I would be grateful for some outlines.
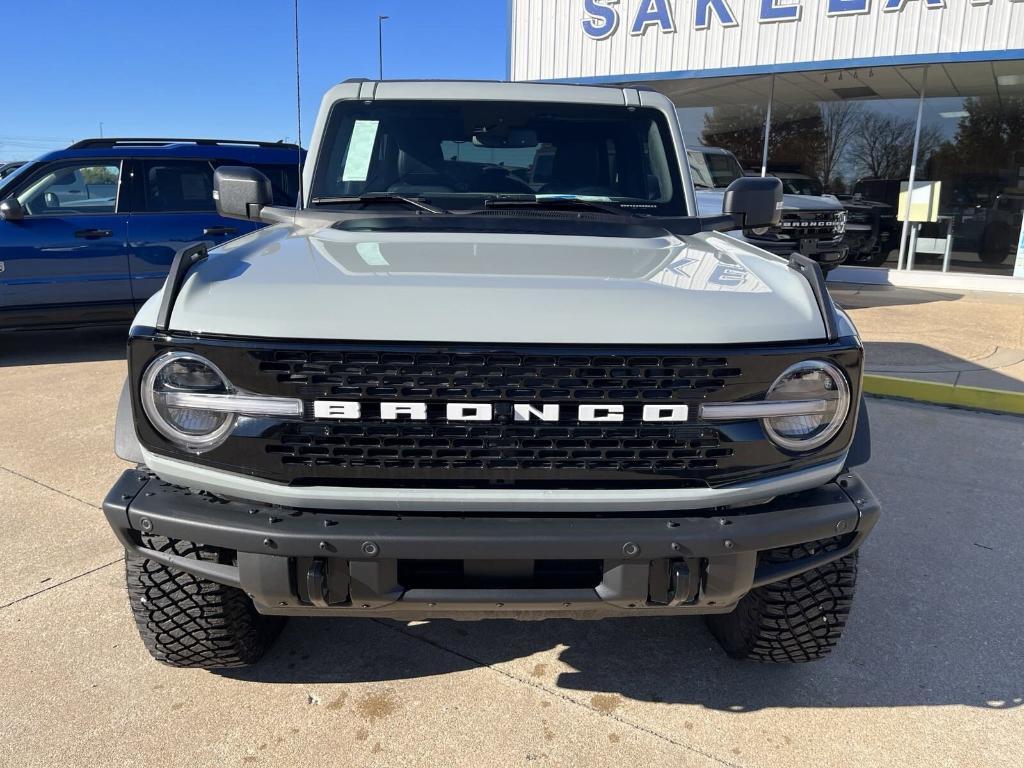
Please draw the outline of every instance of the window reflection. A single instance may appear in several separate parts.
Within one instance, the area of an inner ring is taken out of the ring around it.
[[[896,217],[901,185],[909,179],[924,66],[869,68],[782,74],[772,75],[723,78],[667,80],[644,84],[668,94],[676,104],[687,144],[719,147],[732,151],[747,174],[760,174],[769,99],[771,93],[771,128],[768,140],[768,173],[780,177],[787,195],[835,195],[847,210],[848,265],[896,267],[903,225]],[[942,183],[938,222],[921,224],[913,257],[913,269],[941,270],[948,245],[948,270],[1011,275],[1024,212],[1024,61],[930,64],[920,130],[916,180]]]

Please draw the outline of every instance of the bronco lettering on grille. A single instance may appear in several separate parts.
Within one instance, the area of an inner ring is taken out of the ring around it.
[[[366,404],[356,401],[319,400],[314,402],[314,417],[318,419],[343,420],[379,419],[385,421],[408,420],[425,422],[428,418],[428,404],[423,402],[376,403]],[[623,422],[625,407],[621,404],[587,404],[571,407],[554,404],[517,404],[512,405],[512,419],[517,422],[541,421],[550,422],[573,420],[583,423],[606,422]],[[445,403],[444,414],[447,421],[466,422],[490,422],[495,420],[495,406],[489,403]],[[686,422],[689,414],[687,404],[665,404],[643,405],[642,421],[655,423]]]

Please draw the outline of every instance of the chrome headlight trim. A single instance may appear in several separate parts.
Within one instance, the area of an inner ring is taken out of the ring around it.
[[[819,448],[831,441],[842,428],[849,416],[852,402],[850,384],[843,370],[831,362],[816,360],[807,360],[795,364],[789,367],[778,377],[769,390],[766,401],[771,401],[771,396],[790,375],[797,373],[815,371],[824,372],[835,384],[837,395],[835,413],[831,421],[823,431],[807,439],[797,439],[781,435],[773,428],[771,420],[782,416],[805,415],[827,412],[828,402],[824,400],[794,401],[798,403],[821,402],[826,404],[826,411],[811,411],[805,410],[797,414],[777,414],[762,418],[762,425],[769,439],[783,449],[795,452],[805,453]],[[773,401],[777,402],[795,402],[793,401]]]
[[[237,416],[302,417],[304,404],[298,399],[264,396],[237,390],[219,368],[205,357],[191,352],[175,351],[160,355],[149,363],[141,381],[140,394],[144,412],[152,425],[160,434],[178,446],[195,453],[205,452],[219,445],[229,436],[235,425]],[[182,432],[164,418],[156,401],[155,384],[160,373],[168,364],[188,359],[210,369],[222,382],[225,393],[171,392],[163,394],[165,406],[224,414],[228,416],[220,426],[207,434],[197,435]]]

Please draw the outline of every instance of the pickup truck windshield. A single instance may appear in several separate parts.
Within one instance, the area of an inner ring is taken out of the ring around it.
[[[728,187],[732,182],[744,176],[743,171],[737,160],[731,154],[690,150],[688,156],[691,175],[695,186],[712,189]]]
[[[335,206],[339,198],[357,198],[381,193],[421,199],[450,212],[483,209],[489,200],[533,196],[538,200],[571,198],[601,203],[623,213],[668,216],[686,216],[679,162],[667,123],[658,110],[582,104],[485,101],[464,102],[421,100],[411,101],[340,102],[333,108],[326,128],[313,183],[311,199],[313,205]]]

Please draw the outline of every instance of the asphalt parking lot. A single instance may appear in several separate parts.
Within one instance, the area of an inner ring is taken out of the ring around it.
[[[112,424],[124,370],[122,330],[0,336],[0,498],[4,499],[0,541],[0,766],[505,765],[842,766],[1018,766],[1024,764],[1024,577],[1024,419],[871,399],[875,456],[864,473],[884,505],[884,516],[862,553],[859,593],[847,633],[836,656],[811,666],[769,667],[726,660],[699,619],[401,624],[395,622],[293,619],[266,661],[252,670],[227,675],[169,669],[149,659],[135,633],[123,586],[122,555],[98,507],[123,465],[112,455]]]

